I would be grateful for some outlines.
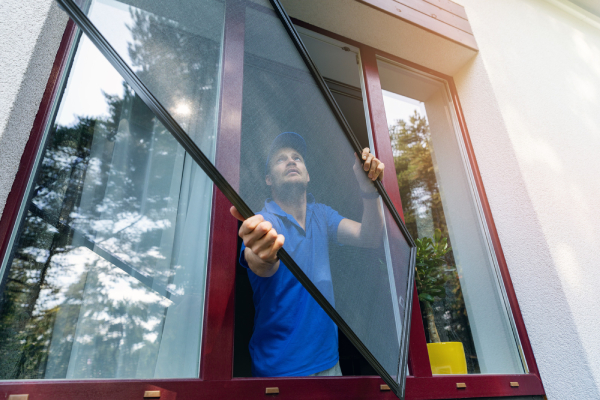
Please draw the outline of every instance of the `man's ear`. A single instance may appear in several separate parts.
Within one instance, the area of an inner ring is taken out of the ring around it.
[[[266,184],[269,186],[273,185],[272,184],[272,182],[270,174],[267,174],[265,180],[266,180]]]
[[[310,176],[307,170],[307,183],[310,182]]]

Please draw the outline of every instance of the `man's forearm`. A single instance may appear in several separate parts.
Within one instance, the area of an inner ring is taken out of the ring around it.
[[[248,247],[246,247],[244,251],[244,256],[249,267],[255,274],[261,277],[269,277],[275,274],[279,267],[280,261],[278,260],[274,263],[268,263],[263,260]]]
[[[360,243],[365,247],[377,247],[380,245],[383,235],[383,217],[378,198],[373,199],[363,199],[363,213],[360,230],[359,239]]]
[[[363,199],[363,213],[361,222],[345,219],[340,222],[338,229],[338,241],[343,244],[360,247],[373,248],[379,247],[383,237],[383,218],[380,205],[377,199]]]

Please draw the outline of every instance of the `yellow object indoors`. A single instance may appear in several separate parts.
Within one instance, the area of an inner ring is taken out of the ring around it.
[[[430,363],[433,374],[467,374],[467,367],[465,354],[463,344],[460,342],[444,342],[440,343],[428,343],[427,345]]]

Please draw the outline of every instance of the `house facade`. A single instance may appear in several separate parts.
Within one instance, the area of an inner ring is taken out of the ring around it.
[[[598,329],[596,214],[593,209],[600,187],[594,178],[600,123],[600,11],[592,0],[456,0],[280,0],[303,43],[361,146],[369,147],[386,163],[385,188],[412,237],[450,243],[428,287],[417,266],[417,293],[413,301],[405,397],[409,399],[505,398],[526,399],[600,399],[600,348],[594,336]],[[0,390],[8,399],[117,398],[388,398],[396,398],[347,336],[339,334],[341,378],[253,378],[248,344],[253,327],[252,293],[245,270],[238,263],[237,221],[229,214],[230,204],[132,88],[54,1],[20,2],[5,0],[0,6],[0,213],[0,248],[3,302],[0,311]],[[155,2],[96,0],[85,11],[93,23],[254,210],[260,210],[265,195],[251,178],[262,173],[263,148],[253,140],[255,131],[270,139],[283,130],[296,130],[326,150],[328,137],[316,131],[320,102],[308,103],[303,91],[311,85],[295,60],[296,52],[268,2],[238,0],[183,2],[177,6]],[[436,344],[460,343],[459,371],[436,359]],[[352,208],[327,190],[314,190],[317,199],[352,213]],[[376,295],[373,291],[350,296],[358,304]],[[332,149],[320,157],[342,165]]]

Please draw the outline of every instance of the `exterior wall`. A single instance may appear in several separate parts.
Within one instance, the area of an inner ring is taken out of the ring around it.
[[[0,4],[0,72],[0,135],[0,214],[2,213],[16,173],[19,166],[20,159],[31,130],[35,116],[38,110],[67,20],[66,16],[53,0],[41,0],[26,2],[15,0],[2,0]]]
[[[597,210],[600,196],[600,181],[597,177],[600,143],[600,26],[591,14],[579,14],[576,8],[561,0],[459,0],[465,7],[480,49],[479,55],[454,76],[481,172],[517,295],[546,391],[549,399],[585,399],[600,398],[600,344],[597,339],[600,323],[598,316],[600,276],[598,265],[600,220]]]

